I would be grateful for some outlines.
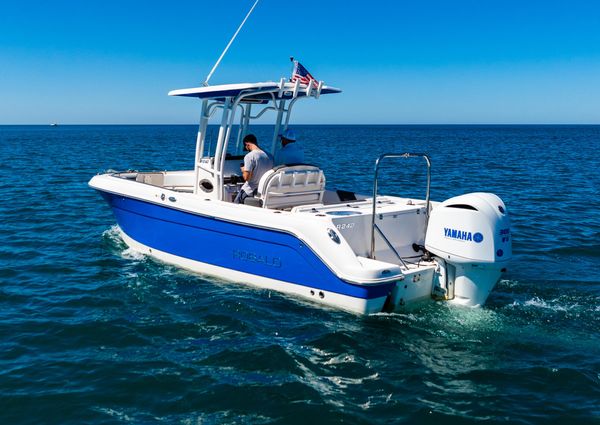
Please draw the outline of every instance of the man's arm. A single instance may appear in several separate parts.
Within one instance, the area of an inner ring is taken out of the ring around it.
[[[250,153],[245,156],[243,166],[241,167],[242,175],[242,176],[245,182],[251,179],[255,165],[252,159],[252,155]]]

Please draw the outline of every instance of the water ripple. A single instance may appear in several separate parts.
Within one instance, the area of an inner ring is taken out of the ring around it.
[[[512,217],[515,259],[483,309],[457,308],[441,303],[425,303],[400,313],[381,313],[366,318],[318,306],[283,295],[180,270],[128,249],[122,240],[109,209],[86,183],[92,175],[107,169],[190,169],[196,130],[193,126],[105,126],[17,127],[0,127],[0,159],[12,181],[0,181],[0,195],[7,201],[0,206],[0,417],[2,423],[261,423],[525,423],[597,423],[600,416],[600,330],[599,159],[600,127],[494,126],[297,126],[309,162],[324,165],[329,186],[370,193],[373,161],[356,161],[357,145],[372,158],[385,151],[424,151],[430,153],[433,165],[432,198],[438,200],[470,191],[494,191],[505,200]],[[409,162],[382,166],[381,191],[421,197],[424,193],[422,164]],[[269,127],[256,128],[259,139],[265,139]]]

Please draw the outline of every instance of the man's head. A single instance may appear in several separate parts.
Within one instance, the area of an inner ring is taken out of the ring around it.
[[[292,143],[296,141],[296,136],[294,131],[290,129],[288,129],[284,131],[284,132],[281,136],[281,142],[283,146],[288,145],[286,144]]]
[[[248,134],[243,138],[244,150],[249,151],[253,149],[253,147],[258,147],[258,144],[256,136],[252,134]]]

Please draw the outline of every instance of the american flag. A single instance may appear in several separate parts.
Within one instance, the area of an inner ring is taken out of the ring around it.
[[[294,66],[291,78],[290,79],[291,82],[295,82],[299,80],[301,84],[308,85],[312,80],[313,87],[317,88],[318,84],[316,80],[308,71],[305,67],[296,60],[293,60]]]

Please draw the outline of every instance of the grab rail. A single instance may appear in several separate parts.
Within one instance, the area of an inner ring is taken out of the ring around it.
[[[430,173],[431,163],[429,158],[426,154],[420,153],[404,153],[400,154],[394,153],[387,153],[379,156],[375,163],[375,168],[373,188],[373,204],[371,230],[371,247],[370,258],[375,260],[375,233],[376,225],[375,221],[376,213],[378,180],[379,163],[385,158],[407,158],[420,157],[424,158],[427,164],[427,178],[426,201],[426,214],[425,231],[426,233],[429,216],[430,206]],[[380,232],[381,234],[381,230],[377,229]],[[383,239],[387,242],[386,238]]]

